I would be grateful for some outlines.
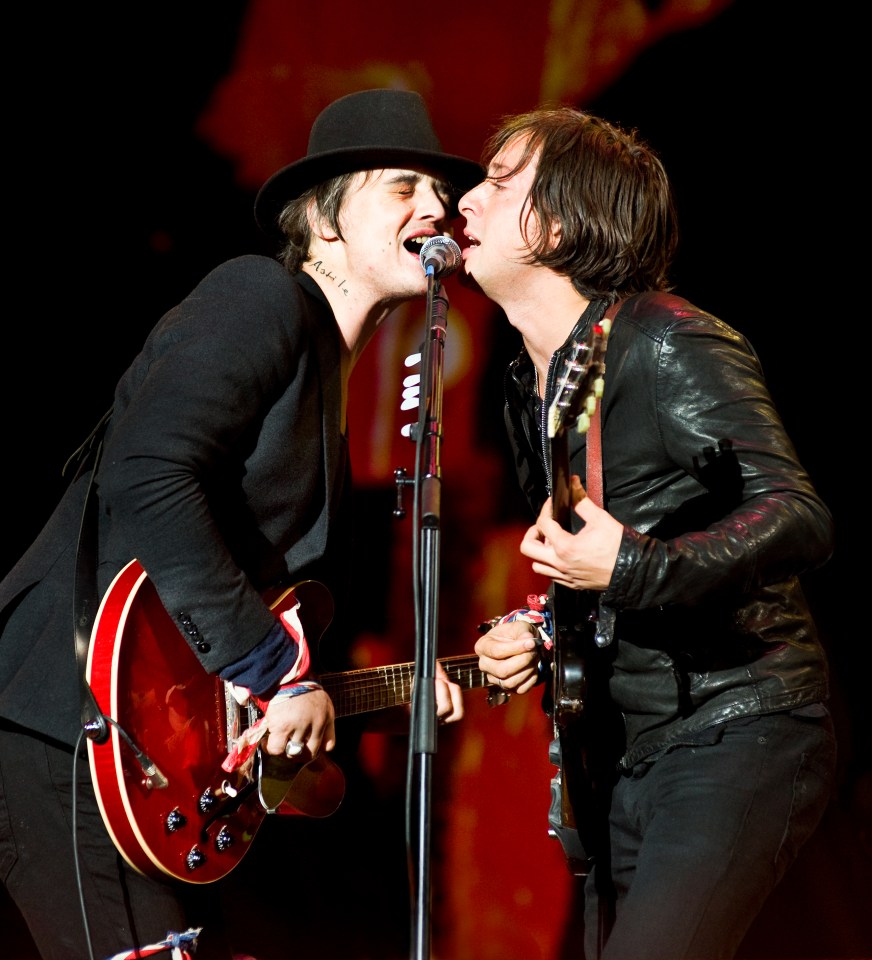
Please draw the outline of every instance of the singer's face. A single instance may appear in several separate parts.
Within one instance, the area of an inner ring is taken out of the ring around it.
[[[360,289],[366,290],[379,301],[397,301],[427,295],[426,275],[420,261],[421,245],[430,237],[444,232],[448,224],[449,194],[445,184],[424,173],[406,169],[385,169],[363,174],[350,186],[339,218],[349,273]]]
[[[534,267],[523,262],[529,254],[529,244],[538,236],[538,225],[528,200],[536,168],[536,155],[527,165],[510,176],[506,175],[517,166],[523,150],[523,141],[511,141],[491,161],[484,181],[462,196],[459,202],[459,210],[466,220],[464,231],[469,243],[463,251],[464,270],[488,296],[498,302],[523,289]]]

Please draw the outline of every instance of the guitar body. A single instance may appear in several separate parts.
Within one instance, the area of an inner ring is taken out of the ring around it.
[[[148,875],[161,875],[196,883],[209,883],[227,874],[244,856],[267,812],[253,794],[253,784],[220,768],[228,752],[228,708],[223,681],[206,671],[180,635],[139,563],[133,560],[119,574],[103,599],[93,630],[86,675],[99,705],[114,721],[107,743],[88,741],[92,778],[103,817],[118,849],[134,868]],[[337,797],[318,797],[311,803],[301,800],[309,815],[319,815],[318,800],[331,814],[343,797],[344,779],[340,774],[321,786],[340,791]],[[148,776],[119,726],[167,779],[166,787],[160,785],[161,778]],[[296,592],[284,594],[278,612],[297,601]],[[297,590],[327,591],[313,580]]]
[[[240,708],[224,682],[205,670],[172,621],[140,563],[134,559],[120,571],[103,598],[93,628],[85,676],[104,715],[110,717],[110,734],[106,742],[87,741],[92,780],[105,826],[120,853],[132,867],[148,876],[205,885],[223,878],[244,858],[268,812],[324,818],[335,812],[344,797],[345,779],[341,769],[323,754],[305,765],[257,751],[252,771],[227,773],[221,768],[237,735],[259,717],[254,707]],[[332,697],[337,718],[411,702],[414,663],[322,675],[318,680]],[[305,581],[282,593],[270,606],[276,616],[299,603],[299,618],[312,650],[332,618],[333,601],[326,587],[316,581]],[[487,686],[476,657],[454,657],[442,661],[449,678],[467,688]]]

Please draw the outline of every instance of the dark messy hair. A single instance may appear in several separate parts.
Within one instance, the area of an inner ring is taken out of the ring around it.
[[[624,297],[647,289],[670,290],[668,274],[678,241],[677,215],[669,181],[659,157],[633,132],[628,132],[600,118],[568,107],[549,107],[506,118],[484,147],[485,165],[510,142],[523,141],[523,149],[516,167],[495,179],[508,179],[539,157],[533,183],[521,216],[522,235],[530,208],[539,222],[539,235],[531,241],[529,262],[543,264],[570,278],[576,290],[588,299]],[[560,227],[555,243],[553,227]]]
[[[279,227],[287,240],[277,256],[291,274],[299,271],[308,258],[312,237],[309,216],[309,204],[314,201],[315,215],[323,218],[342,240],[343,238],[339,222],[340,212],[349,187],[358,172],[354,171],[339,175],[314,186],[286,204],[278,218]],[[371,174],[366,172],[366,178]]]

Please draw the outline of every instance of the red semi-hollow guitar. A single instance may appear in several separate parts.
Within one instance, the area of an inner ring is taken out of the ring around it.
[[[222,879],[245,857],[265,816],[281,804],[281,812],[314,817],[331,816],[343,799],[346,780],[339,766],[322,754],[306,765],[257,752],[253,773],[226,773],[221,766],[234,739],[260,716],[254,707],[241,708],[223,681],[206,671],[178,631],[139,562],[133,559],[122,569],[103,597],[92,632],[86,676],[99,706],[110,719],[110,737],[103,743],[87,740],[92,778],[104,822],[119,852],[132,867],[147,875],[201,884]],[[319,675],[319,681],[332,698],[337,718],[411,702],[414,662]],[[287,590],[270,605],[276,616],[300,602],[299,614],[306,635],[313,649],[332,619],[333,601],[324,584],[306,580]],[[475,655],[440,659],[448,677],[466,690],[488,686]]]

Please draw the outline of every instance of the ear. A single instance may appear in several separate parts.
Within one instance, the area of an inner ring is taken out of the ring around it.
[[[562,233],[561,225],[556,216],[552,220],[550,227],[550,238],[549,249],[553,250],[559,243]]]
[[[531,246],[538,242],[542,233],[541,224],[533,209],[532,205],[528,199],[522,230],[522,234],[526,243]],[[549,251],[556,247],[561,237],[561,227],[558,219],[554,217],[548,229],[549,235],[545,249]]]
[[[560,240],[562,233],[561,225],[557,217],[553,216],[550,223],[547,228],[547,242],[544,249],[550,252],[557,246]],[[543,233],[540,221],[536,218],[535,220],[537,232],[537,238]]]
[[[336,231],[332,228],[327,220],[321,213],[314,198],[309,201],[307,208],[307,218],[313,235],[326,242],[330,242],[339,239]]]

